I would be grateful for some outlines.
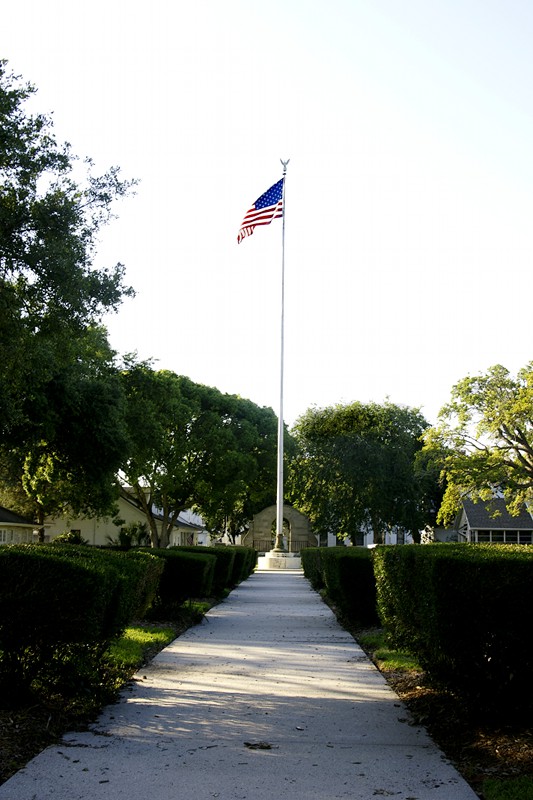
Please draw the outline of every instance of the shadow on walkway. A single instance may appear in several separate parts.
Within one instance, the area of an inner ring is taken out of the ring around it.
[[[192,800],[267,800],[331,800],[338,798],[366,800],[377,797],[393,797],[403,800],[473,800],[477,797],[421,728],[410,724],[409,713],[351,636],[339,626],[331,611],[300,572],[256,572],[222,603],[211,610],[203,622],[178,638],[141,671],[117,704],[107,707],[90,732],[67,734],[62,745],[48,748],[0,788],[0,800],[163,800],[188,798]]]

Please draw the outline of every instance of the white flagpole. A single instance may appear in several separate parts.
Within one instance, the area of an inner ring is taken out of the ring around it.
[[[284,478],[283,474],[284,452],[284,423],[283,410],[284,388],[284,316],[285,294],[285,233],[286,203],[285,190],[287,167],[290,159],[286,161],[280,159],[283,167],[283,202],[281,280],[281,325],[280,348],[280,392],[278,426],[277,459],[277,504],[276,537],[273,552],[285,552],[283,537]]]

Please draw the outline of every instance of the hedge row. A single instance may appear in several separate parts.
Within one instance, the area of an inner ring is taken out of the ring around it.
[[[326,595],[337,607],[341,615],[351,624],[357,626],[370,626],[378,623],[376,604],[376,589],[373,571],[372,551],[365,548],[353,548],[340,547],[336,548],[307,548],[301,551],[302,563],[304,573],[316,590],[325,590]]]
[[[258,554],[256,550],[249,547],[241,546],[232,546],[235,554],[234,571],[232,578],[234,585],[236,585],[249,577],[254,571],[256,567]]]
[[[234,546],[228,547],[224,546],[202,547],[200,552],[212,555],[216,558],[216,562],[213,589],[215,595],[220,596],[229,588],[233,588],[248,577],[254,570],[257,560],[257,552],[252,548],[240,546]],[[173,551],[198,553],[199,548],[194,546],[180,546],[169,549]]]
[[[515,545],[433,544],[434,545],[384,546],[369,550],[362,548],[310,548],[302,551],[302,564],[306,575],[315,589],[324,591],[348,622],[356,627],[374,624],[379,618],[395,646],[411,651],[425,670],[440,684],[463,697],[469,705],[499,718],[533,712],[533,640],[523,623],[530,608],[533,571],[533,549]]]
[[[152,618],[158,614],[170,616],[187,598],[209,597],[222,594],[222,589],[232,588],[244,575],[244,562],[251,573],[256,555],[253,550],[237,555],[229,548],[197,548],[190,552],[178,550],[141,550],[117,551],[82,546],[52,545],[0,546],[0,684],[14,703],[27,694],[33,681],[56,680],[59,673],[66,671],[67,661],[74,680],[85,667],[94,673],[110,641],[121,633],[131,620],[142,618],[149,611]],[[214,586],[218,568],[220,581]],[[227,577],[222,585],[222,571]]]
[[[149,616],[170,619],[186,599],[208,597],[213,595],[214,578],[217,561],[214,555],[202,552],[186,552],[179,552],[175,548],[151,551],[164,565],[163,573],[160,580],[153,608]]]
[[[533,571],[533,550],[524,546],[465,544],[437,544],[420,546],[375,548],[374,558],[379,614],[395,643],[409,648],[433,677],[448,688],[461,694],[468,703],[482,707],[491,713],[510,715],[533,710],[533,691],[531,681],[533,670],[533,641],[526,623],[530,609]]]
[[[21,545],[0,548],[0,674],[4,687],[9,686],[9,694],[15,698],[27,691],[32,681],[55,661],[61,660],[60,652],[72,658],[76,649],[86,650],[86,658],[98,658],[113,637],[121,632],[132,617],[142,614],[153,600],[162,571],[158,562],[147,554],[103,553],[94,549],[71,546]]]

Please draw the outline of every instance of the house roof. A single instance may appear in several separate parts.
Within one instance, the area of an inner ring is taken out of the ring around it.
[[[493,498],[489,504],[482,502],[475,503],[469,499],[463,499],[464,512],[470,529],[503,530],[533,530],[533,518],[524,505],[519,515],[515,516],[510,514],[503,498]]]
[[[178,527],[182,529],[188,529],[194,531],[200,531],[204,530],[201,526],[187,521],[179,514],[175,527]],[[121,494],[122,499],[123,499],[138,510],[142,511],[141,505],[135,497],[126,489]],[[155,506],[153,509],[155,518],[162,522],[164,518],[162,514]]]
[[[0,507],[0,524],[21,525],[28,527],[36,527],[37,523],[13,512],[1,506]]]
[[[194,523],[189,522],[182,518],[181,513],[177,522],[177,527],[184,529],[189,529],[195,531],[203,531],[204,529],[203,527]]]

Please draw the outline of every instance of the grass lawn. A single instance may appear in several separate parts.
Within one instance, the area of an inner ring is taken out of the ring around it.
[[[420,666],[414,657],[409,653],[405,651],[395,649],[389,644],[386,633],[381,628],[357,635],[357,639],[365,651],[370,651],[374,661],[380,669],[401,672],[417,672],[421,671]]]
[[[484,800],[533,800],[533,778],[525,776],[516,778],[502,779],[489,778],[484,781],[483,788]]]
[[[118,669],[126,670],[129,676],[130,670],[134,670],[143,663],[152,651],[157,652],[165,647],[177,636],[173,628],[154,626],[139,626],[127,627],[122,636],[109,647],[108,657]]]

